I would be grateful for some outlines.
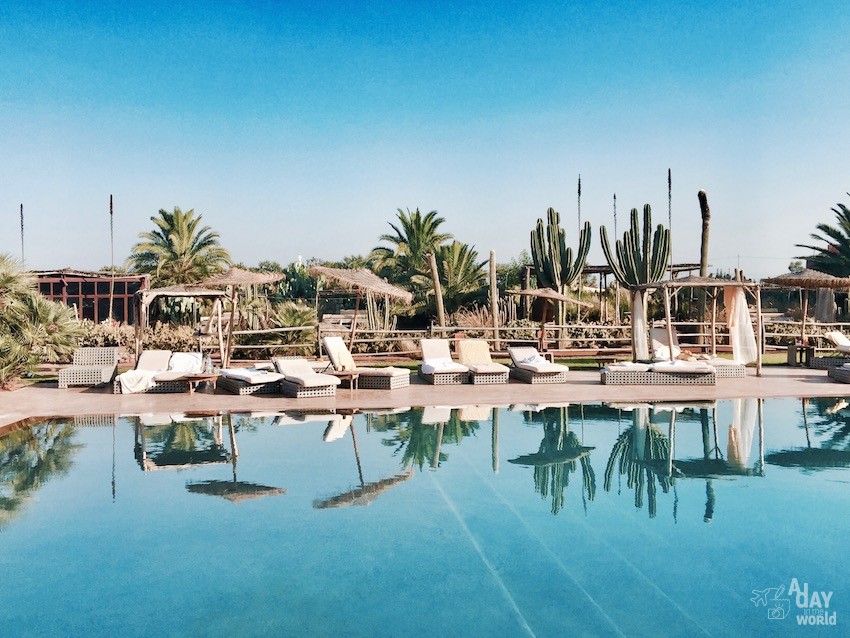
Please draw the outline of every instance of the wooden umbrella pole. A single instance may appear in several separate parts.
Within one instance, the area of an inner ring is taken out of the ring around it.
[[[356,299],[354,312],[350,334],[348,346],[349,351],[351,351],[353,345],[354,339],[357,323],[359,307],[362,295],[362,289],[358,289],[358,293]]]
[[[666,327],[668,343],[669,355],[670,360],[674,361],[673,346],[673,333],[670,300],[670,295],[669,288],[663,286],[666,321]]]
[[[712,290],[711,324],[711,353],[712,357],[716,357],[716,332],[717,310],[717,299],[718,291],[716,288]]]
[[[233,334],[233,327],[236,320],[236,285],[232,286],[231,301],[231,315],[228,330],[225,357],[222,367],[226,368],[230,365]]]
[[[494,406],[491,413],[492,428],[491,437],[491,462],[493,473],[498,475],[499,469],[498,447],[499,409]]]
[[[805,334],[805,329],[808,307],[808,290],[801,290],[802,294],[802,307],[801,330],[801,345],[805,346],[806,339]]]
[[[764,350],[764,331],[760,291],[760,287],[756,285],[754,290],[756,305],[756,322],[757,339],[756,368],[757,376],[761,376]]]

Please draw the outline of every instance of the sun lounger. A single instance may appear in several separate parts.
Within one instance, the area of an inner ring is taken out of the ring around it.
[[[59,373],[58,384],[59,388],[67,388],[71,386],[94,386],[111,382],[114,378],[117,370],[118,358],[118,348],[112,347],[85,347],[77,349],[74,353],[72,365],[62,369]]]
[[[502,384],[508,382],[509,374],[509,367],[492,361],[488,343],[484,340],[463,339],[458,341],[458,353],[460,363],[469,369],[471,384]]]
[[[823,337],[832,343],[834,347],[834,354],[826,356],[820,356],[812,357],[810,361],[810,367],[818,369],[829,369],[841,366],[850,362],[850,339],[842,333],[838,331],[831,331],[823,334]]]
[[[673,330],[672,359],[676,361],[680,360],[687,361],[702,361],[713,367],[717,378],[738,378],[746,376],[746,366],[727,359],[705,355],[695,355],[681,349],[676,331]],[[667,331],[666,327],[653,327],[650,331],[650,335],[654,361],[662,362],[671,360]]]
[[[850,362],[842,365],[828,368],[827,373],[828,377],[837,382],[844,383],[850,383]]]
[[[547,360],[533,347],[508,347],[508,352],[512,361],[512,366],[510,370],[510,376],[526,383],[536,384],[547,383],[563,383],[568,380],[567,373],[570,369],[564,365],[552,363]]]
[[[419,367],[419,376],[433,385],[465,384],[469,379],[469,368],[452,360],[448,341],[444,339],[422,339],[420,343],[423,361]]]
[[[277,394],[281,392],[279,382],[283,379],[283,375],[273,371],[257,368],[231,368],[220,370],[221,376],[218,382],[218,386],[230,393],[241,395],[262,394]]]
[[[678,360],[650,364],[632,363],[628,362],[607,365],[601,372],[601,383],[607,385],[715,385],[717,377],[715,368],[704,362],[691,362]]]
[[[272,361],[276,371],[285,377],[279,381],[282,394],[295,398],[299,398],[335,396],[336,388],[340,383],[340,378],[315,372],[306,359],[278,358],[273,358]]]
[[[114,394],[145,393],[162,393],[189,392],[189,381],[182,378],[187,374],[198,373],[202,368],[202,358],[200,353],[173,353],[169,350],[146,350],[140,355],[135,368],[117,376],[113,388]]]
[[[410,373],[407,369],[391,367],[376,368],[372,367],[357,367],[350,352],[341,337],[335,336],[322,337],[322,344],[328,354],[332,366],[336,372],[351,372],[359,374],[358,385],[359,389],[379,389],[390,390],[409,386],[410,380]]]

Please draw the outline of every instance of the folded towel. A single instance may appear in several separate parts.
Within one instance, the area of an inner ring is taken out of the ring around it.
[[[121,374],[117,377],[120,383],[122,393],[126,394],[143,392],[155,386],[154,377],[161,373],[159,370],[130,370]]]
[[[233,368],[229,369],[221,369],[222,376],[229,378],[240,380],[252,385],[256,385],[278,381],[284,378],[283,375],[265,370],[259,370],[255,368]]]

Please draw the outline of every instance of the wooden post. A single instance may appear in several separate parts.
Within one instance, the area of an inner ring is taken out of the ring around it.
[[[802,297],[802,306],[801,329],[801,345],[805,347],[806,343],[805,330],[806,321],[808,309],[808,290],[801,289]]]
[[[229,367],[231,358],[231,352],[233,336],[233,329],[236,318],[236,285],[232,286],[231,299],[231,315],[228,330],[225,353],[225,357],[222,363],[222,367],[225,368]]]
[[[760,285],[755,285],[756,310],[757,332],[757,357],[756,364],[757,376],[761,376],[762,368],[764,345],[764,332],[760,291]]]
[[[498,444],[499,412],[498,407],[493,407],[491,414],[492,425],[491,440],[491,461],[493,473],[498,475],[499,469]]]
[[[664,299],[666,318],[666,328],[668,344],[669,357],[672,362],[675,358],[673,352],[673,332],[670,302],[670,294],[668,286],[663,286]]]
[[[349,352],[352,349],[358,316],[358,312],[361,299],[362,295],[362,289],[358,289],[354,312],[350,334],[348,346]]]
[[[717,288],[714,288],[712,294],[711,323],[711,353],[712,357],[716,357],[716,329],[717,307],[717,298],[718,292]]]
[[[499,300],[496,266],[495,251],[491,249],[489,263],[490,291],[490,307],[492,320],[494,343],[493,347],[496,351],[500,350],[499,331],[499,315],[498,298]]]
[[[523,290],[527,290],[531,288],[531,267],[527,265],[524,268],[523,278],[521,288]],[[526,296],[521,296],[522,319],[528,318],[530,310],[530,299]]]
[[[437,307],[438,321],[440,327],[445,327],[446,323],[443,301],[436,260],[434,253],[429,253],[428,256],[431,271],[435,297]],[[441,337],[445,337],[445,334],[441,332]]]

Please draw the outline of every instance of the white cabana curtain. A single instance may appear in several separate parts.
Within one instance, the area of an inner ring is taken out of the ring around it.
[[[818,288],[817,292],[814,316],[816,321],[826,323],[831,323],[835,321],[837,306],[835,302],[835,291],[827,288]]]
[[[726,310],[726,320],[729,330],[733,359],[735,363],[748,363],[756,361],[758,348],[743,287],[733,286],[725,286],[724,291],[724,303]]]
[[[733,402],[733,414],[732,423],[729,427],[729,432],[727,450],[727,458],[730,463],[742,468],[748,467],[749,461],[756,425],[758,405],[758,400],[754,398],[735,398]]]

